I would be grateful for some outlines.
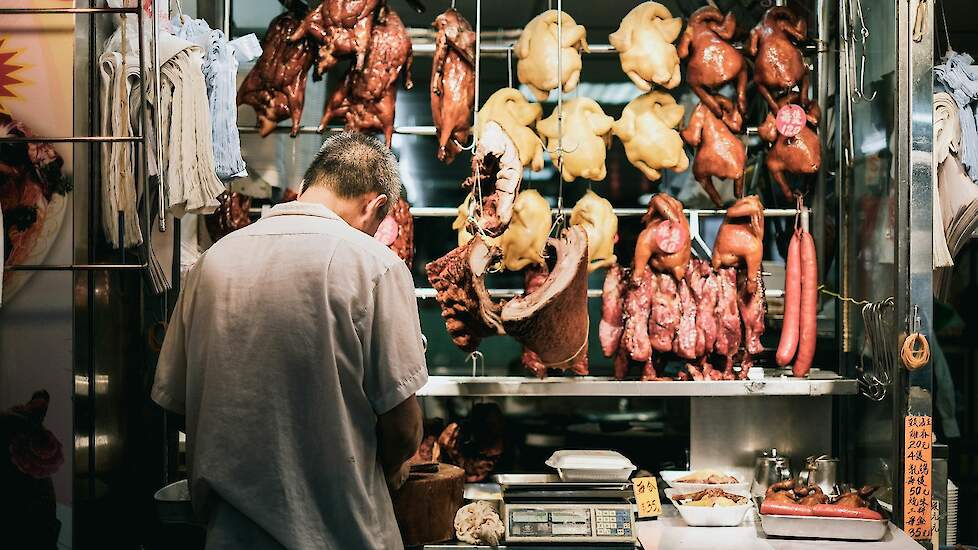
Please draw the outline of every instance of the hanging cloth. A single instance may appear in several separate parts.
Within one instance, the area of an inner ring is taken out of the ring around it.
[[[976,121],[975,103],[978,98],[978,68],[973,66],[974,59],[970,55],[949,52],[943,65],[934,66],[934,75],[937,81],[945,85],[959,108],[959,113],[961,132],[961,144],[959,157],[966,169],[972,181],[978,181],[978,121]]]
[[[938,168],[951,153],[952,149],[956,151],[959,147],[961,134],[957,106],[952,97],[945,92],[935,93],[933,100],[933,122],[934,144],[933,166],[934,182],[932,186],[932,201],[933,215],[932,246],[933,268],[953,266],[953,258],[949,250],[945,231],[947,224],[944,219],[942,210],[940,206],[940,195],[937,180]]]

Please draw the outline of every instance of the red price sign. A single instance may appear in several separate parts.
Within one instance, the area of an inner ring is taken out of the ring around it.
[[[793,104],[788,104],[779,109],[775,120],[777,131],[786,137],[793,137],[799,134],[806,124],[806,113],[799,105]]]

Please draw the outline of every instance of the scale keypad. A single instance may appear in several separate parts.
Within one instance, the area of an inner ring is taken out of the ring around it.
[[[595,535],[600,536],[632,536],[632,515],[629,511],[610,509],[604,510],[597,507],[594,511],[595,517],[594,523],[595,527]]]

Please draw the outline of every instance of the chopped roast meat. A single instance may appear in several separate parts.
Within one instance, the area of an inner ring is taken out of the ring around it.
[[[599,336],[603,352],[606,357],[612,357],[619,348],[624,329],[623,318],[624,301],[628,277],[623,268],[616,263],[608,269],[603,286],[602,301],[602,315],[599,325]]]
[[[741,53],[730,43],[736,30],[736,18],[732,11],[725,16],[715,7],[705,6],[692,13],[677,49],[680,58],[689,58],[686,75],[688,83],[704,105],[717,117],[722,119],[729,128],[736,132],[740,131],[746,107],[747,66]],[[729,99],[719,94],[718,90],[736,79],[736,104]]]
[[[463,186],[481,190],[481,212],[476,212],[476,222],[486,236],[495,237],[501,235],[509,224],[513,213],[515,198],[519,191],[522,175],[522,166],[516,145],[500,125],[494,122],[490,122],[485,125],[472,160],[473,175],[464,181]]]
[[[807,32],[807,24],[804,18],[799,16],[786,6],[776,6],[767,10],[762,19],[754,28],[746,45],[747,54],[754,56],[754,80],[759,91],[774,112],[778,109],[774,94],[792,89],[798,84],[803,103],[808,103],[809,72],[797,43],[805,39]]]
[[[737,274],[735,268],[722,268],[718,270],[719,288],[719,298],[717,304],[718,331],[714,349],[717,354],[725,358],[725,369],[723,375],[724,379],[734,379],[734,357],[740,348],[742,335],[740,315],[738,310],[737,291]]]
[[[491,403],[474,405],[467,418],[447,426],[438,439],[437,443],[441,450],[442,461],[463,468],[465,472],[465,482],[470,483],[483,481],[494,469],[505,449],[505,419],[497,404]]]
[[[556,258],[554,267],[536,291],[512,299],[503,306],[501,316],[505,331],[539,356],[542,363],[548,368],[565,370],[574,369],[579,374],[587,374],[577,369],[581,355],[587,355],[588,331],[587,292],[587,233],[577,225],[565,230],[561,238],[548,240],[548,247],[553,249],[551,257]]]
[[[764,219],[764,208],[756,194],[740,199],[727,209],[724,221],[718,231],[714,247],[712,261],[714,268],[727,267],[746,267],[747,284],[752,292],[760,276],[763,251]]]
[[[301,19],[308,9],[302,1],[292,0],[286,3],[287,11],[274,18],[270,24],[262,44],[262,54],[239,88],[237,98],[237,105],[249,105],[255,109],[262,138],[269,135],[280,120],[291,119],[291,134],[294,138],[298,131],[304,103],[306,81],[313,59],[313,46],[308,40],[290,41],[289,36],[299,28]]]
[[[486,288],[484,279],[491,264],[495,263],[502,254],[498,248],[488,245],[477,235],[466,244],[456,248],[444,256],[426,265],[425,270],[430,283],[436,291],[436,299],[441,307],[447,330],[457,346],[466,351],[474,351],[484,337],[504,333],[499,315],[501,307],[492,301]]]
[[[375,237],[390,248],[411,267],[413,262],[413,237],[414,227],[409,203],[400,197],[390,208],[387,215],[378,228]]]
[[[461,150],[457,143],[466,143],[469,139],[474,100],[474,79],[475,35],[469,22],[454,9],[450,9],[437,17],[433,25],[437,30],[432,68],[430,95],[432,114],[438,137],[438,159],[450,164]]]
[[[629,283],[624,298],[624,307],[625,321],[621,344],[628,352],[630,358],[637,361],[647,361],[652,353],[649,334],[649,317],[653,296],[656,292],[655,276],[647,269],[636,277],[633,273],[629,279]]]
[[[342,83],[328,99],[319,127],[320,133],[333,118],[343,117],[347,129],[358,131],[375,130],[383,131],[387,145],[391,145],[393,129],[398,78],[403,74],[405,90],[414,86],[409,75],[413,56],[410,38],[399,16],[392,10],[387,10],[385,20],[374,24],[370,37],[367,53],[362,69],[351,66],[347,72]]]
[[[682,359],[691,360],[696,359],[697,329],[696,321],[697,305],[687,281],[684,277],[678,281],[678,300],[680,315],[673,341],[673,352]]]
[[[211,239],[215,242],[226,235],[250,224],[249,210],[251,205],[251,197],[235,192],[225,192],[217,197],[219,204],[214,213],[205,216],[205,224]]]
[[[693,161],[693,176],[717,207],[722,207],[723,202],[711,178],[730,179],[734,180],[734,194],[738,199],[744,195],[744,173],[746,161],[746,148],[743,142],[702,103],[696,107],[687,126],[681,134],[684,141],[691,146],[696,148],[696,155]]]
[[[650,200],[648,210],[642,219],[646,226],[639,235],[633,260],[633,277],[641,275],[647,265],[651,265],[652,269],[661,273],[669,273],[677,279],[683,279],[691,254],[691,238],[688,222],[683,212],[683,205],[676,199],[664,193],[659,193]]]
[[[358,71],[363,68],[377,9],[382,0],[324,0],[318,7],[310,11],[301,24],[290,37],[291,42],[310,38],[320,44],[317,62],[317,75],[321,75],[336,65],[340,58],[355,54],[355,66]]]

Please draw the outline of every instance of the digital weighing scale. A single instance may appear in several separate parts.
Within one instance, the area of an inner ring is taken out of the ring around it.
[[[502,516],[505,526],[505,544],[536,543],[588,544],[620,545],[635,547],[634,505],[628,500],[633,497],[631,482],[562,482],[556,475],[538,474],[495,475],[496,482],[501,486],[503,499]]]

